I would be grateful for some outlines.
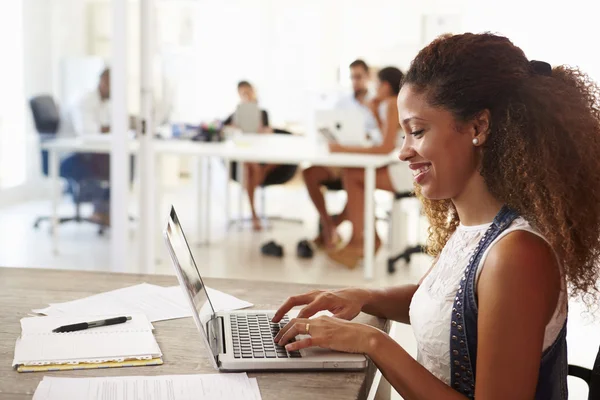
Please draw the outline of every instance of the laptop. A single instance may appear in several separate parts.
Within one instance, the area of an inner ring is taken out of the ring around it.
[[[317,110],[315,117],[315,123],[317,131],[322,135],[330,142],[335,142],[349,146],[365,146],[369,145],[368,135],[365,129],[366,124],[364,114],[357,110],[345,109],[339,109],[337,110]]]
[[[249,102],[251,103],[242,103],[238,105],[235,112],[233,116],[233,121],[235,125],[239,128],[245,133],[258,133],[260,129],[261,124],[262,113],[257,103]]]
[[[192,310],[192,315],[213,366],[220,371],[283,370],[361,370],[367,367],[367,360],[365,356],[338,352],[317,348],[288,352],[285,348],[278,345],[273,340],[279,331],[296,313],[290,312],[281,322],[276,324],[271,322],[275,310],[264,311],[252,310],[222,312],[216,313],[209,297],[174,208],[172,206],[164,234],[164,238],[174,266],[179,282]],[[304,336],[298,336],[295,340],[300,340]]]

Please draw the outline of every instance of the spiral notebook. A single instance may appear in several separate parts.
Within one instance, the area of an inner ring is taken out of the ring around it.
[[[16,343],[13,365],[20,372],[123,367],[127,366],[158,365],[162,364],[162,354],[153,334],[153,326],[144,314],[131,314],[132,319],[122,324],[100,327],[81,331],[65,333],[53,333],[52,330],[60,326],[82,322],[116,317],[116,315],[100,316],[36,317],[21,319],[22,334]]]

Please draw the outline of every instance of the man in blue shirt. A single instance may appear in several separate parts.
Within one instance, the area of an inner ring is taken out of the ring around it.
[[[342,190],[341,169],[317,166],[313,166],[304,170],[303,175],[305,183],[311,199],[319,214],[322,228],[314,243],[318,247],[330,248],[334,246],[339,239],[336,233],[336,227],[347,218],[345,211],[333,218],[334,226],[329,226],[324,196],[321,190],[322,185],[331,190]],[[369,106],[372,97],[369,91],[370,74],[369,68],[365,61],[358,59],[349,65],[352,85],[352,93],[346,96],[341,97],[336,104],[336,109],[354,109],[365,116],[365,133],[370,132],[372,140],[378,141],[373,132],[377,132],[377,123]]]

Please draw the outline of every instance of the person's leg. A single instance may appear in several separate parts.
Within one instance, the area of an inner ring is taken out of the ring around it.
[[[335,231],[336,226],[327,212],[324,196],[321,190],[321,184],[326,181],[335,179],[336,177],[331,169],[324,167],[311,167],[303,170],[303,176],[306,187],[310,197],[319,214],[323,230],[322,232],[324,245],[330,248],[337,239]]]
[[[261,185],[263,184],[266,178],[273,170],[279,166],[279,164],[266,164],[262,165],[258,165],[260,166],[259,173],[257,177],[258,184]]]
[[[262,228],[259,217],[256,212],[254,201],[254,196],[256,188],[259,184],[258,178],[260,180],[261,171],[261,167],[259,164],[251,163],[244,163],[245,175],[245,179],[249,200],[252,216],[253,229],[256,231],[260,231]]]
[[[350,267],[355,267],[360,259],[363,255],[364,231],[364,169],[346,169],[343,174],[343,179],[344,185],[348,194],[347,209],[347,215],[353,227],[353,231],[352,236],[346,247],[337,252],[333,252],[329,254],[331,258]],[[376,170],[376,188],[389,191],[394,191],[388,172],[387,167]],[[376,243],[375,247],[377,250],[382,242],[375,231]]]
[[[99,188],[98,195],[94,201],[94,212],[91,218],[104,225],[109,226],[110,224],[110,187],[108,188]],[[89,159],[92,164],[92,167],[95,179],[101,181],[100,185],[104,182],[110,182],[110,156],[107,154],[92,154]]]
[[[353,232],[352,237],[348,245],[352,247],[358,247],[362,248],[364,237],[364,169],[348,169],[344,171],[343,179],[344,185],[348,193],[348,200],[347,204],[348,214],[348,218],[352,224],[353,228]],[[393,192],[394,188],[390,179],[387,167],[376,169],[376,188],[379,189]],[[380,241],[377,235],[376,237],[377,242]]]

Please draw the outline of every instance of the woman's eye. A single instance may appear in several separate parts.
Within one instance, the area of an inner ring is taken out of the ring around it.
[[[415,137],[418,137],[422,136],[422,135],[424,131],[423,129],[409,133]]]

